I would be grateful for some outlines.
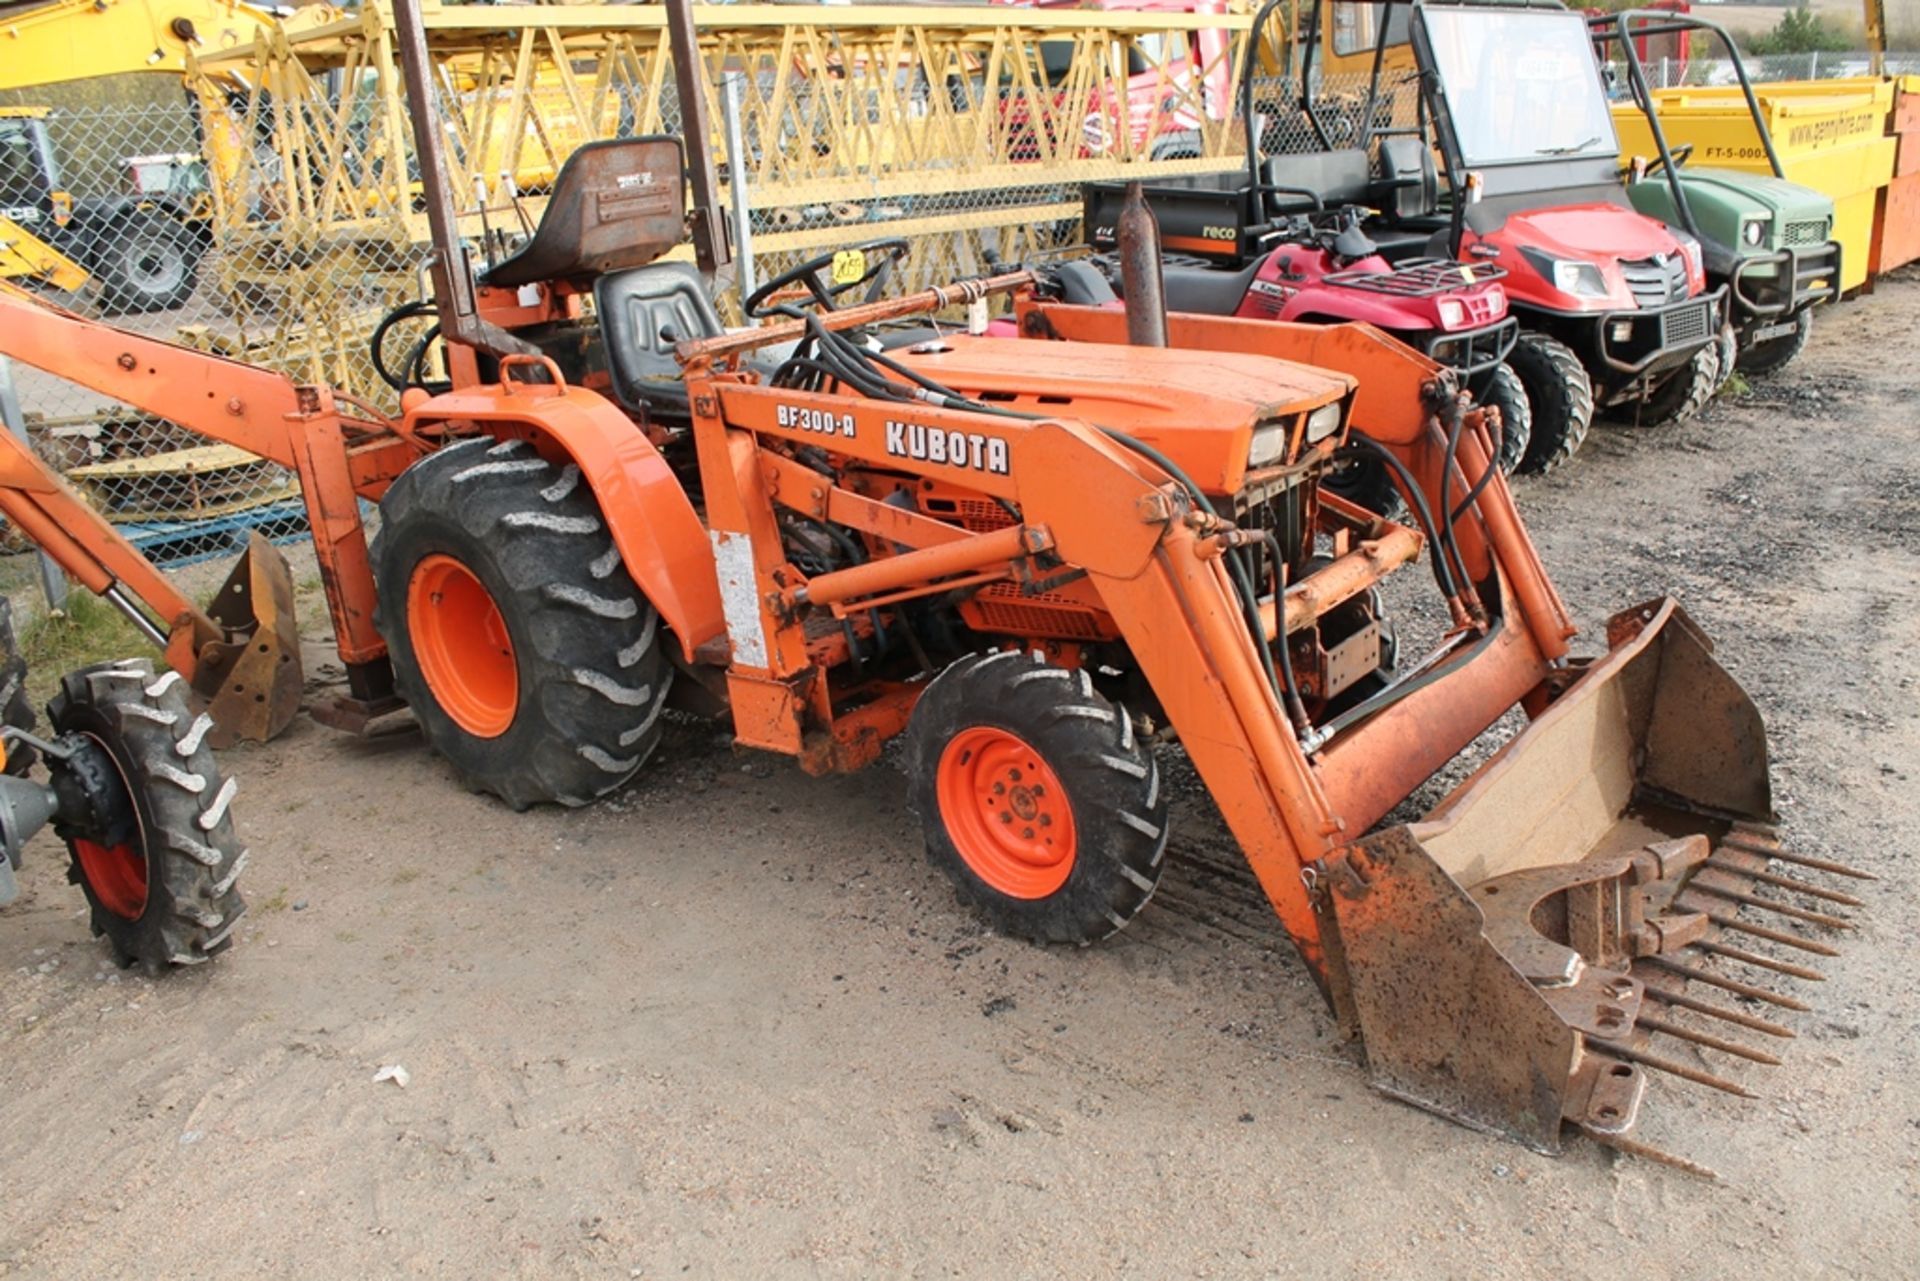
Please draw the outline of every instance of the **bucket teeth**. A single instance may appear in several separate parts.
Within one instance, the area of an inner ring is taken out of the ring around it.
[[[1701,1032],[1643,1011],[1635,1022],[1637,1027],[1769,1066],[1780,1066],[1781,1059],[1738,1042]]]
[[[1596,1141],[1627,1155],[1649,1160],[1707,1179],[1718,1181],[1720,1177],[1716,1171],[1706,1166],[1619,1133],[1610,1132],[1595,1126],[1581,1125],[1581,1130]]]
[[[1772,838],[1744,825],[1736,825],[1733,831],[1723,838],[1722,844],[1767,858],[1855,879],[1870,881],[1879,879],[1876,875],[1839,862],[1785,851]]]
[[[1709,909],[1704,912],[1709,921],[1724,929],[1762,939],[1819,956],[1834,957],[1839,955],[1837,949],[1786,931],[1778,930],[1747,921],[1732,913]]]
[[[1778,1023],[1700,998],[1686,992],[1649,986],[1643,990],[1647,998],[1778,1038],[1792,1039],[1797,1035],[1793,1030]],[[1713,982],[1716,977],[1695,971],[1698,981]]]
[[[1726,860],[1724,856],[1714,855],[1705,860],[1707,867],[1745,877],[1756,882],[1792,891],[1799,894],[1849,907],[1864,907],[1864,901],[1851,895],[1764,870],[1750,869]]]
[[[1768,989],[1685,964],[1666,956],[1652,956],[1644,960],[1686,979],[1795,1012],[1809,1012],[1812,1007],[1794,998],[1773,992]]]
[[[1691,945],[1702,951],[1728,959],[1808,981],[1824,981],[1826,976],[1822,973],[1805,966],[1778,960],[1764,955],[1711,940],[1702,940]]]
[[[1854,929],[1853,923],[1844,918],[1799,907],[1740,891],[1702,883],[1696,880],[1689,887],[1689,893],[1704,893],[1747,906],[1833,929]]]
[[[1592,1041],[1594,1048],[1606,1054],[1687,1080],[1745,1098],[1759,1098],[1757,1094],[1738,1083],[1686,1064],[1619,1041]]]

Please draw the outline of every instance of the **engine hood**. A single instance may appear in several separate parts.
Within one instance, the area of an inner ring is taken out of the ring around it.
[[[1026,413],[1076,420],[1126,433],[1170,455],[1205,491],[1235,493],[1244,479],[1254,426],[1279,421],[1291,425],[1316,408],[1348,399],[1358,384],[1346,375],[1262,355],[1106,344],[1014,340],[956,335],[941,340],[935,350],[894,350],[890,356],[923,376],[975,398]]]

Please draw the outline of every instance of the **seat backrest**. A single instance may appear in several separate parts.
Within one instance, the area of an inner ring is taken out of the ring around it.
[[[594,283],[594,297],[609,371],[617,400],[630,411],[686,406],[687,395],[674,351],[677,342],[715,337],[725,331],[702,278],[693,265],[681,262],[661,262],[602,275]]]
[[[1381,138],[1378,149],[1379,175],[1382,189],[1375,203],[1385,209],[1395,221],[1431,216],[1438,208],[1438,180],[1432,150],[1423,138],[1412,136],[1394,136]]]
[[[647,265],[680,243],[684,236],[686,202],[681,142],[677,137],[652,136],[587,143],[573,152],[556,175],[547,204],[535,232],[517,252],[482,274],[482,284],[507,288],[544,281],[567,281],[579,286],[602,274]]]
[[[1370,165],[1365,150],[1351,148],[1323,152],[1272,156],[1266,163],[1266,181],[1275,186],[1314,192],[1327,209],[1364,202],[1371,179]],[[1269,196],[1270,212],[1303,212],[1312,209],[1312,202],[1302,197],[1282,193]]]

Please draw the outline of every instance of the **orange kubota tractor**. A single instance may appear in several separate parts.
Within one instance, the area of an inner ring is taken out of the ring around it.
[[[0,345],[13,355],[299,469],[350,690],[324,715],[351,723],[407,703],[430,741],[469,781],[515,804],[584,802],[624,784],[649,757],[668,704],[730,718],[739,743],[791,754],[810,773],[860,768],[899,734],[930,857],[998,929],[1043,942],[1088,943],[1123,927],[1148,903],[1163,869],[1169,806],[1149,728],[1171,731],[1212,794],[1288,934],[1387,1093],[1552,1153],[1568,1125],[1629,1151],[1650,1068],[1743,1093],[1697,1053],[1768,1056],[1699,1022],[1783,1035],[1777,1024],[1698,993],[1702,985],[1787,1006],[1796,1002],[1723,967],[1813,976],[1767,949],[1831,950],[1783,927],[1839,924],[1787,896],[1852,901],[1786,873],[1817,865],[1779,846],[1760,716],[1683,611],[1661,599],[1619,613],[1598,658],[1570,657],[1572,628],[1495,467],[1494,417],[1464,403],[1445,369],[1374,331],[1166,314],[1154,306],[1152,246],[1130,231],[1128,313],[1059,304],[1030,271],[839,308],[838,298],[880,277],[903,246],[882,243],[804,263],[747,300],[764,324],[725,332],[701,270],[658,259],[685,237],[689,170],[696,255],[709,272],[723,260],[690,9],[668,5],[692,164],[672,137],[593,143],[565,164],[536,233],[511,256],[471,274],[439,165],[422,33],[408,3],[397,5],[438,260],[435,285],[452,386],[408,388],[391,420],[319,388],[0,295]],[[54,514],[97,588],[138,570],[110,534],[15,458],[0,507],[36,535]],[[1399,660],[1375,587],[1415,563],[1427,566],[1450,623],[1428,654]],[[1517,704],[1531,722],[1419,821],[1378,826],[1403,800]],[[1414,515],[1395,524],[1329,494],[1324,479],[1361,456],[1395,474]],[[1021,338],[884,328],[991,295],[1011,295]],[[197,614],[161,597],[177,666],[195,672]],[[380,501],[381,531],[368,546],[359,499]]]

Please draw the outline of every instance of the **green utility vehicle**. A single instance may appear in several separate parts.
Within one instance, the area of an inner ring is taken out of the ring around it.
[[[1603,57],[1615,50],[1623,63],[1632,104],[1642,114],[1658,155],[1630,164],[1626,192],[1636,211],[1688,231],[1701,242],[1708,283],[1728,287],[1730,331],[1722,334],[1721,378],[1734,370],[1733,347],[1739,369],[1751,375],[1767,375],[1789,364],[1805,346],[1811,333],[1813,307],[1840,294],[1841,246],[1831,236],[1835,213],[1834,201],[1822,193],[1786,180],[1738,49],[1721,27],[1688,14],[1665,11],[1632,11],[1591,18],[1596,45]],[[1773,178],[1728,169],[1687,166],[1691,144],[1668,145],[1645,72],[1642,51],[1648,39],[1682,32],[1698,33],[1718,41],[1739,80],[1759,141],[1774,173]]]

